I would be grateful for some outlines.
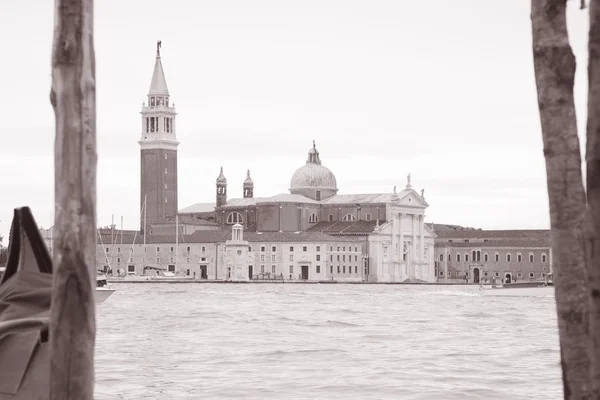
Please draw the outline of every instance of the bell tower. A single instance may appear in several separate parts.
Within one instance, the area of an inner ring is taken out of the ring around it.
[[[141,209],[145,206],[145,211],[142,215],[141,226],[142,232],[150,228],[150,224],[160,224],[176,217],[178,210],[177,166],[177,148],[179,144],[176,135],[176,109],[171,101],[161,60],[161,41],[157,41],[156,58],[147,101],[142,104],[142,131],[141,138],[138,142],[141,150],[141,180],[140,191]]]
[[[248,169],[246,178],[243,183],[243,197],[246,198],[251,198],[253,197],[253,193],[254,185],[252,180],[250,176],[250,172]]]
[[[223,167],[221,167],[219,175],[216,181],[216,207],[220,207],[226,204],[227,200],[227,180],[224,175],[223,171]]]

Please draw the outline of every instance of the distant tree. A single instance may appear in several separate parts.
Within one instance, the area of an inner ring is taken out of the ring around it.
[[[3,246],[3,238],[4,238],[1,234],[0,236],[0,266],[3,266],[6,262],[8,258],[8,249]]]
[[[565,399],[600,399],[600,35],[600,0],[591,0],[589,9],[590,21],[588,52],[588,97],[586,149],[586,190],[583,185],[580,150],[577,132],[573,93],[576,63],[568,39],[566,23],[566,0],[532,0],[533,53],[546,166],[550,209],[554,273]],[[585,1],[581,0],[581,9],[585,8]]]

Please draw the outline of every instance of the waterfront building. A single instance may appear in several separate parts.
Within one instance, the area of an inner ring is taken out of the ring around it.
[[[189,235],[182,235],[176,238],[171,235],[150,235],[145,238],[136,231],[114,231],[110,229],[100,229],[96,258],[98,268],[116,275],[145,276],[167,271],[177,275],[199,279],[226,280],[231,278],[230,273],[234,265],[247,272],[248,279],[275,280],[303,280],[320,281],[327,280],[360,282],[368,280],[365,268],[365,244],[362,238],[338,237],[316,232],[259,232],[243,231],[240,224],[225,230],[198,230]],[[242,266],[239,256],[248,262]]]
[[[552,271],[552,254],[549,230],[491,230],[471,229],[459,227],[448,227],[436,231],[435,256],[435,268],[438,282],[500,283],[504,282],[508,283],[517,281],[545,280]]]

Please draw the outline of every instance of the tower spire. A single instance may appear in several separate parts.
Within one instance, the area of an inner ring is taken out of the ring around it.
[[[160,50],[162,46],[162,42],[159,40],[157,43],[157,50],[155,64],[150,87],[148,95],[150,96],[154,95],[165,96],[169,96],[169,93],[164,72],[161,60]]]

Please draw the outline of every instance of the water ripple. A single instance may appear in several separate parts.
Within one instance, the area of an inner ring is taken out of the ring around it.
[[[381,285],[212,285],[118,284],[117,291],[108,301],[98,306],[98,327],[96,353],[96,399],[419,399],[557,399],[563,397],[554,299],[482,297],[473,287],[395,286]]]

